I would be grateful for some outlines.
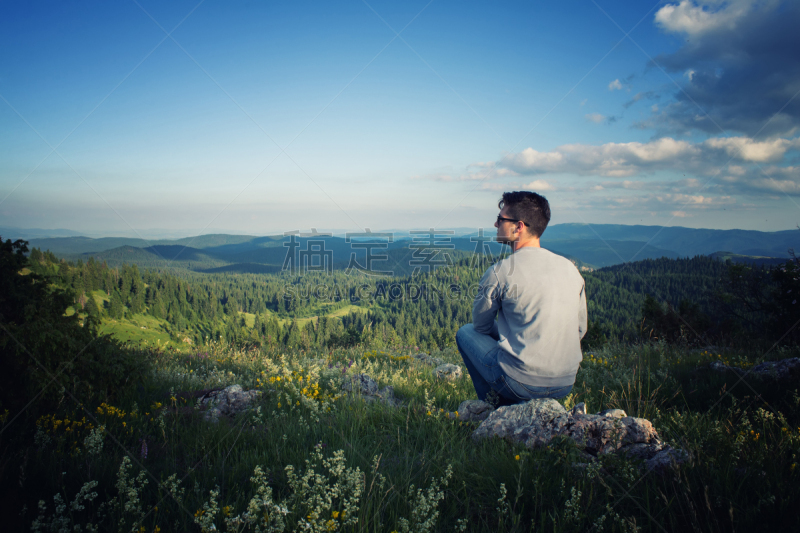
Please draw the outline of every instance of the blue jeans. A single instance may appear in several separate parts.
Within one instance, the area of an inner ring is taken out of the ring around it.
[[[552,398],[557,399],[567,396],[572,391],[572,385],[563,387],[542,387],[523,384],[506,375],[498,363],[498,354],[501,349],[497,343],[497,339],[476,332],[472,324],[467,324],[459,329],[456,336],[457,346],[472,379],[479,400],[485,401],[490,390],[495,390],[501,398],[501,405],[510,405],[527,402],[532,399]]]

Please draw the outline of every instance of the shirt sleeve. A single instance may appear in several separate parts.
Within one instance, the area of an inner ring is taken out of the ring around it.
[[[588,316],[586,299],[585,290],[586,292],[585,281],[581,288],[580,295],[578,313],[578,321],[580,338],[582,339],[585,335],[587,331],[588,327]]]
[[[497,314],[501,303],[500,297],[501,291],[499,280],[494,270],[494,267],[490,267],[485,273],[481,279],[479,285],[479,289],[473,304],[473,326],[475,331],[482,334],[497,337],[497,326],[495,320]]]

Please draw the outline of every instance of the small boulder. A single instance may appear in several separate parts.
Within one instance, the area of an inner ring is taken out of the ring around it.
[[[663,446],[656,431],[648,420],[629,416],[622,410],[610,410],[597,414],[585,414],[585,407],[578,406],[568,411],[554,399],[535,399],[522,404],[501,407],[491,412],[472,434],[474,440],[497,436],[513,442],[521,443],[530,448],[548,445],[555,437],[566,437],[571,439],[586,453],[592,456],[620,451],[648,462],[648,469],[657,469],[668,463],[681,462],[684,456],[670,448]]]
[[[220,416],[234,417],[239,414],[250,409],[250,405],[263,393],[257,390],[244,391],[240,385],[236,384],[228,387],[222,390],[212,390],[200,398],[200,403],[207,407],[204,416],[205,419],[213,422],[217,422]]]
[[[756,375],[763,378],[770,378],[780,382],[794,381],[800,378],[800,358],[796,357],[779,361],[771,361],[758,364],[750,369],[750,374]]]
[[[554,399],[543,399],[541,400],[532,400],[526,403],[500,407],[492,412],[472,434],[474,440],[489,437],[496,436],[517,442],[522,442],[527,445],[528,441],[535,442],[541,441],[549,442],[553,435],[553,421],[562,416],[568,418],[565,408]]]
[[[395,397],[393,386],[387,386],[380,390],[378,385],[371,377],[366,374],[356,374],[346,379],[342,385],[342,389],[350,395],[360,397],[367,402],[379,401],[394,407],[400,406],[402,403],[399,399]]]
[[[457,419],[460,421],[471,421],[480,422],[486,419],[494,409],[489,403],[479,400],[465,400],[460,404],[456,413],[449,413],[448,416],[453,419]]]
[[[366,374],[355,374],[346,379],[342,385],[342,390],[348,393],[355,394],[360,394],[363,396],[375,396],[378,391],[378,385],[371,377]]]
[[[623,418],[627,417],[626,411],[619,409],[608,409],[598,413],[599,416],[611,418]]]
[[[746,377],[752,376],[758,378],[772,380],[781,383],[791,382],[800,379],[800,358],[795,357],[778,361],[767,361],[754,366],[748,370],[740,367],[726,365],[718,361],[713,362],[704,367],[699,368],[698,370],[704,369],[722,373],[732,372],[741,376]]]
[[[683,449],[675,449],[664,445],[663,449],[658,452],[651,458],[645,461],[645,466],[648,471],[653,471],[658,473],[662,473],[668,470],[675,468],[689,460],[688,454]]]
[[[434,372],[437,378],[441,380],[452,381],[461,378],[463,374],[460,366],[454,364],[450,364],[446,363],[438,366],[435,368]]]
[[[630,457],[640,459],[646,461],[652,459],[657,454],[662,451],[665,447],[659,440],[658,442],[648,443],[640,443],[630,444],[621,448],[619,452]]]
[[[411,357],[418,361],[430,366],[438,366],[446,363],[440,358],[433,357],[428,354],[424,353],[419,353],[415,354],[412,354]]]
[[[584,402],[581,402],[574,406],[570,412],[571,415],[574,416],[580,414],[584,415],[588,413],[587,412],[586,406]]]

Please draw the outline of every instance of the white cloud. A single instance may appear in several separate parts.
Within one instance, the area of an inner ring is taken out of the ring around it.
[[[726,138],[715,138],[709,139],[704,143],[714,148],[723,150],[731,157],[750,162],[773,162],[781,160],[788,149],[800,147],[800,138],[792,139],[785,139],[779,138],[767,141],[758,141],[745,137],[728,137]]]
[[[498,163],[519,173],[564,172],[584,175],[589,174],[613,177],[626,177],[637,173],[644,167],[656,165],[661,162],[674,162],[679,159],[693,157],[698,149],[689,143],[668,138],[664,138],[648,143],[609,143],[599,146],[575,144],[562,146],[551,152],[538,152],[532,148],[528,148],[517,154],[507,156]]]
[[[728,170],[729,173],[741,176],[745,174],[746,172],[746,168],[742,166],[736,165],[729,165]]]
[[[738,22],[744,18],[753,8],[758,3],[769,3],[752,0],[731,0],[723,3],[718,0],[683,0],[678,4],[669,4],[661,8],[655,15],[655,23],[667,32],[682,33],[692,36],[696,36],[717,30],[734,30]]]
[[[619,79],[615,79],[615,80],[609,83],[608,88],[609,91],[618,90],[622,90],[623,86]]]
[[[542,191],[552,191],[556,190],[556,187],[544,180],[535,180],[527,184],[515,183],[487,183],[481,184],[480,189],[488,191],[500,191],[523,190],[529,190],[541,192]]]
[[[542,180],[535,180],[524,186],[527,190],[540,191],[548,191],[555,190],[555,187],[546,181]]]
[[[751,188],[768,192],[779,192],[796,195],[800,193],[800,182],[793,180],[782,180],[771,178],[761,178],[754,180],[748,184]]]
[[[731,189],[741,191],[751,191],[765,193],[783,193],[793,195],[800,195],[800,167],[794,166],[782,167],[770,166],[765,168],[755,167],[749,170],[742,167],[729,167],[728,171],[737,170],[721,179]]]
[[[758,141],[745,137],[719,137],[696,143],[665,137],[648,142],[610,143],[597,146],[580,144],[562,145],[549,152],[541,152],[529,147],[516,154],[508,154],[495,165],[501,168],[507,168],[518,174],[563,173],[581,175],[593,175],[609,177],[626,177],[641,173],[661,170],[686,171],[709,175],[718,175],[720,167],[729,162],[742,163],[775,163],[781,161],[789,150],[800,149],[800,138],[790,139],[778,138],[766,141]],[[730,173],[741,172],[735,164]]]
[[[592,113],[590,114],[586,114],[585,117],[587,120],[596,123],[600,123],[607,119],[604,115],[597,113]]]
[[[731,196],[689,195],[677,193],[646,193],[642,194],[629,194],[622,196],[594,195],[583,195],[577,199],[578,205],[584,209],[598,209],[623,212],[627,214],[636,213],[640,214],[647,213],[655,214],[660,213],[668,213],[677,217],[690,217],[697,213],[718,210],[736,205],[742,206]]]
[[[588,99],[585,99],[580,102],[580,106],[584,106],[587,103]]]
[[[656,129],[658,135],[702,131],[715,136],[722,131],[771,137],[777,135],[788,136],[800,131],[800,105],[791,101],[800,81],[800,32],[796,31],[800,23],[800,3],[796,0],[669,0],[658,11],[653,22],[664,31],[682,37],[680,49],[653,57],[653,63],[668,72],[682,75],[684,79],[679,90],[661,106],[662,112],[638,123],[639,127]]]
[[[791,177],[795,179],[800,179],[800,167],[796,166],[781,167],[775,166],[771,166],[764,168],[760,169],[763,174],[769,176]]]

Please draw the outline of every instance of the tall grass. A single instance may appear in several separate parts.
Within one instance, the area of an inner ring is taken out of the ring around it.
[[[609,454],[589,464],[575,444],[563,440],[533,451],[498,439],[474,442],[470,435],[477,425],[446,417],[465,399],[476,398],[469,376],[450,382],[436,380],[430,368],[412,358],[408,350],[343,349],[289,354],[237,350],[213,343],[192,354],[161,353],[152,377],[112,405],[77,406],[65,400],[58,411],[38,420],[34,440],[18,427],[1,433],[2,485],[9,490],[3,504],[14,509],[8,521],[20,529],[44,531],[453,531],[665,531],[686,530],[717,531],[774,529],[794,524],[792,512],[800,502],[797,463],[800,452],[800,397],[794,386],[782,386],[699,370],[713,360],[752,366],[758,359],[740,351],[721,353],[656,344],[612,345],[586,354],[573,393],[564,404],[586,402],[590,413],[613,407],[652,421],[664,440],[687,451],[691,460],[674,472],[648,473],[634,460]],[[232,420],[206,421],[197,403],[197,392],[234,384],[264,392],[253,410]],[[396,408],[342,395],[341,384],[347,375],[366,372],[383,386],[392,385],[404,404]],[[432,355],[459,364],[460,355],[452,348]],[[775,357],[796,355],[785,351]]]

